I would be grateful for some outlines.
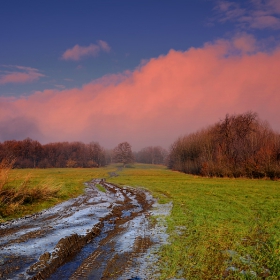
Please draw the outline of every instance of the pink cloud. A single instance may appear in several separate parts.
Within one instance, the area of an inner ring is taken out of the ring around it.
[[[62,56],[62,59],[67,60],[72,60],[77,61],[81,59],[82,57],[91,56],[97,56],[101,50],[102,51],[109,52],[110,50],[110,46],[104,41],[100,40],[96,43],[98,44],[91,44],[88,46],[87,47],[76,45],[72,48],[65,51]]]
[[[279,0],[264,0],[266,1],[258,0],[251,0],[251,1],[253,4],[254,8],[259,10],[268,11],[271,13],[280,13],[280,4]]]
[[[268,4],[273,10],[274,11],[280,14],[280,1],[278,0],[267,0]]]
[[[259,16],[252,19],[250,23],[251,25],[251,27],[261,29],[270,28],[279,29],[280,27],[280,18],[274,16],[268,15],[264,15],[266,16]]]
[[[243,34],[240,38],[236,37],[231,41],[221,40],[213,43],[209,43],[200,48],[192,48],[184,52],[172,50],[167,54],[150,60],[133,72],[127,72],[117,75],[109,75],[78,88],[59,90],[47,90],[35,93],[25,98],[12,99],[0,98],[0,123],[1,127],[10,125],[12,119],[25,119],[33,122],[29,126],[33,133],[38,132],[38,140],[43,142],[56,141],[68,141],[81,140],[85,142],[96,141],[107,147],[113,147],[122,141],[129,141],[135,150],[150,145],[162,145],[167,147],[179,136],[199,129],[217,122],[227,114],[245,112],[249,110],[256,111],[262,119],[267,119],[274,129],[280,131],[280,96],[279,92],[280,82],[278,71],[280,67],[280,47],[273,52],[250,52],[255,42],[252,37]],[[237,52],[232,51],[237,47]],[[240,53],[240,49],[245,50]]]
[[[244,28],[264,29],[268,28],[275,29],[280,29],[280,4],[279,0],[266,0],[268,1],[252,0],[247,4],[251,4],[246,6],[244,4],[240,4],[233,1],[227,1],[221,0],[217,2],[215,9],[218,13],[218,17],[219,21],[223,22],[230,21],[237,23]]]
[[[100,40],[99,39],[98,44],[102,50],[106,52],[110,52],[111,49],[107,42]]]
[[[256,51],[257,46],[256,41],[256,40],[254,37],[254,36],[246,34],[240,34],[233,39],[233,47],[242,52],[248,53]]]
[[[5,70],[1,72],[5,74],[0,74],[0,84],[15,83],[26,83],[35,81],[44,76],[46,76],[41,73],[40,73],[38,69],[27,67],[22,66],[2,65],[2,68],[8,69],[12,69],[10,70]]]

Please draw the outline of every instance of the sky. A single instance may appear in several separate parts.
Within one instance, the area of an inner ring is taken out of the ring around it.
[[[207,0],[186,1],[182,0],[81,0],[59,0],[37,1],[10,0],[1,2],[0,17],[0,141],[13,140],[22,140],[29,137],[42,143],[66,141],[98,142],[106,148],[114,148],[118,143],[128,141],[135,151],[148,146],[157,145],[167,148],[179,137],[199,130],[215,123],[224,118],[226,114],[237,114],[250,111],[257,112],[260,118],[267,121],[275,131],[280,131],[280,0],[245,0],[241,1]]]

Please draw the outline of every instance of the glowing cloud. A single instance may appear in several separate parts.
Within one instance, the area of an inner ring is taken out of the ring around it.
[[[166,148],[180,135],[197,130],[213,123],[224,117],[226,113],[241,113],[249,110],[256,111],[262,119],[267,119],[274,129],[280,130],[280,96],[279,92],[280,82],[278,71],[280,67],[280,47],[269,53],[258,51],[253,37],[245,34],[240,37],[235,37],[231,41],[219,40],[213,43],[209,43],[200,48],[192,48],[184,52],[172,50],[167,54],[150,60],[133,72],[107,76],[78,88],[59,90],[46,90],[42,92],[37,92],[25,98],[0,98],[0,128],[13,127],[13,131],[6,130],[6,133],[1,135],[2,139],[12,137],[15,133],[17,125],[23,126],[22,122],[26,119],[26,126],[33,135],[38,135],[36,139],[43,142],[56,141],[69,141],[80,140],[87,142],[94,140],[107,147],[113,147],[122,141],[127,141],[136,149],[151,145],[162,145]],[[21,138],[30,136],[26,133],[22,132]]]
[[[100,40],[96,43],[98,44],[90,44],[90,45],[86,47],[80,46],[78,44],[73,47],[74,48],[68,49],[63,53],[62,58],[64,60],[72,60],[77,61],[81,59],[82,57],[91,56],[97,56],[101,50],[102,51],[109,52],[110,50],[110,46],[104,41]]]
[[[41,77],[42,77],[46,76],[41,73],[40,73],[38,69],[28,67],[20,66],[7,65],[3,65],[0,67],[6,69],[1,71],[0,72],[4,73],[0,75],[0,84],[15,83],[25,83],[32,82],[37,80]],[[10,70],[5,70],[7,69],[12,69]]]

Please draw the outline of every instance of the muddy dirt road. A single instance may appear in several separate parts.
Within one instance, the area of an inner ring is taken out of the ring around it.
[[[128,187],[120,188],[101,179],[96,179],[86,183],[87,188],[84,195],[68,201],[35,215],[16,220],[6,223],[0,224],[0,279],[123,279],[158,279],[157,255],[158,247],[167,242],[167,237],[163,218],[160,222],[160,217],[168,215],[171,209],[172,204],[158,205],[149,193],[143,190]],[[158,223],[151,223],[150,214],[159,218]],[[97,185],[101,185],[107,190],[104,192],[100,191]]]

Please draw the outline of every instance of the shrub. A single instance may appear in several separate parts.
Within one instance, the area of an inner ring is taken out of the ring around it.
[[[50,199],[56,197],[60,189],[60,186],[54,183],[52,179],[48,178],[45,180],[34,186],[32,185],[31,180],[31,175],[27,174],[25,178],[10,178],[10,173],[16,160],[9,161],[5,159],[0,164],[0,218],[5,217],[14,213],[20,211],[21,207],[27,204],[31,204],[37,202]],[[22,183],[18,184],[16,183],[19,179]]]

